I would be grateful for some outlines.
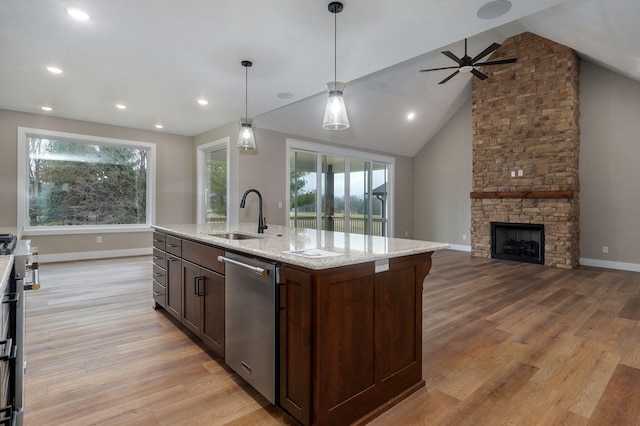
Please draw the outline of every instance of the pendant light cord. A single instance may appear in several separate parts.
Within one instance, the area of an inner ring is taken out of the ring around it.
[[[334,12],[334,88],[337,83],[337,12]]]
[[[249,122],[248,121],[248,67],[245,67],[245,123]]]

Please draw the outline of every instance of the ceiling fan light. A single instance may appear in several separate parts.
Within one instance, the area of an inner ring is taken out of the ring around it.
[[[350,125],[343,96],[345,84],[341,82],[331,82],[327,84],[327,89],[329,93],[323,121],[323,128],[329,130],[343,130],[350,127]]]
[[[256,146],[254,134],[251,123],[245,122],[241,122],[241,126],[237,143],[237,148],[245,150],[255,150]]]
[[[473,70],[473,66],[467,65],[459,67],[459,71],[462,72],[467,73],[472,71]]]

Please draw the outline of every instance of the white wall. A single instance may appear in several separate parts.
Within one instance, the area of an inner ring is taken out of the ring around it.
[[[342,146],[321,141],[264,129],[254,129],[257,147],[257,152],[238,152],[238,169],[239,177],[238,200],[246,189],[253,188],[257,189],[262,193],[264,203],[263,212],[268,224],[288,225],[288,214],[285,210],[287,196],[285,187],[287,178],[286,171],[288,159],[286,155],[286,139],[290,138],[328,145]],[[412,158],[395,155],[396,161],[396,187],[394,228],[398,237],[412,237]],[[231,149],[235,149],[235,144],[239,128],[236,122],[204,133],[195,137],[193,142],[195,147],[227,136],[231,138]],[[240,222],[257,222],[257,205],[248,198],[246,208],[239,211]],[[354,149],[351,147],[342,145],[343,148]],[[390,155],[389,154],[371,151],[378,154]],[[283,208],[279,207],[278,202],[282,202]],[[248,195],[252,198],[256,195]]]
[[[640,83],[583,60],[581,69],[580,92],[581,118],[580,189],[581,258],[608,261],[640,264]],[[608,246],[608,254],[602,253],[602,246]],[[617,266],[604,264],[599,266]]]
[[[471,212],[470,193],[472,189],[472,133],[471,100],[469,100],[424,147],[414,158],[413,177],[413,195],[414,199],[413,216],[413,223],[415,239],[444,242],[461,247],[455,247],[461,249],[470,249],[470,230]],[[462,238],[466,234],[466,240]]]
[[[4,206],[0,211],[0,226],[17,227],[17,127],[25,127],[154,143],[156,147],[156,223],[189,223],[194,221],[193,199],[192,158],[192,138],[167,134],[159,132],[140,130],[4,110],[0,110],[0,150],[2,161],[0,165],[0,205]],[[96,238],[97,234],[58,235],[30,237],[33,245],[37,246],[43,259],[56,260],[65,260],[140,253],[146,251],[150,252],[151,242],[151,231],[140,233],[116,233],[102,234],[102,243],[98,244]]]

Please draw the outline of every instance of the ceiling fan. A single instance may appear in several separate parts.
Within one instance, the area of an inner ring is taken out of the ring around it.
[[[456,66],[428,69],[420,70],[420,72],[424,72],[451,69],[457,69],[454,72],[443,80],[438,83],[443,84],[459,73],[462,72],[470,72],[481,80],[486,80],[488,76],[475,68],[478,66],[485,66],[503,64],[513,63],[517,61],[517,58],[510,58],[484,62],[476,62],[498,49],[501,45],[497,43],[493,43],[480,53],[473,58],[469,57],[467,53],[467,40],[465,37],[465,52],[463,57],[459,58],[449,51],[440,52],[459,64]]]

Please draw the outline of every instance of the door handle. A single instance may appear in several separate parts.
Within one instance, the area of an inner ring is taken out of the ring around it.
[[[228,263],[236,265],[249,270],[259,275],[265,276],[269,275],[269,270],[262,268],[250,265],[222,256],[217,256],[217,260],[224,263]]]
[[[203,296],[203,295],[200,290],[200,284],[203,279],[203,277],[195,277],[194,282],[194,292],[198,297]]]

